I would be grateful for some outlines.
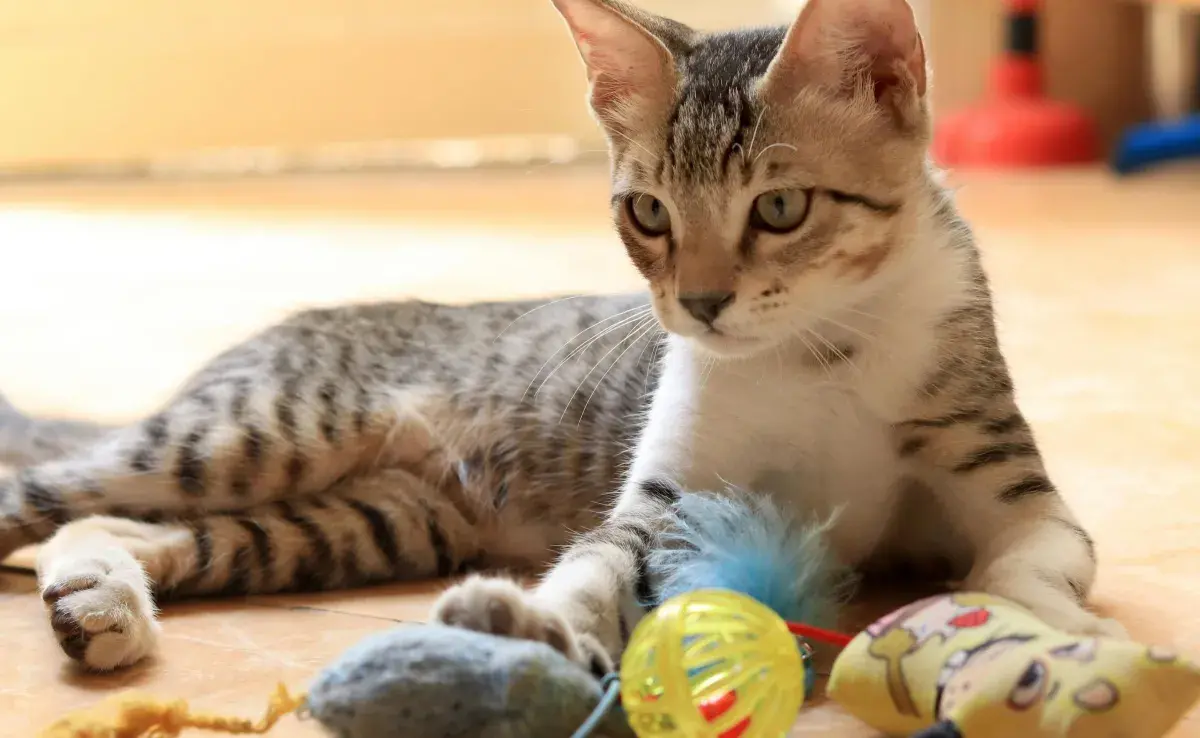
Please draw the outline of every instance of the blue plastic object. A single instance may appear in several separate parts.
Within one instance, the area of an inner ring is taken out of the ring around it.
[[[1118,144],[1112,162],[1113,167],[1119,174],[1130,174],[1169,161],[1200,156],[1200,115],[1194,115],[1178,121],[1158,122],[1139,126],[1127,131]]]

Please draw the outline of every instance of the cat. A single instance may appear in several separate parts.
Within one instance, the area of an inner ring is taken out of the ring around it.
[[[658,385],[616,505],[601,525],[575,540],[532,592],[499,578],[474,577],[444,593],[433,614],[441,622],[548,642],[599,674],[610,670],[655,590],[645,563],[667,514],[681,494],[732,488],[757,490],[806,515],[831,518],[831,546],[842,560],[868,570],[908,559],[923,567],[942,559],[964,587],[1012,598],[1063,630],[1121,636],[1124,628],[1084,609],[1096,570],[1095,545],[1048,478],[1034,435],[1016,403],[1013,384],[998,342],[988,282],[972,237],[929,160],[930,124],[926,56],[912,9],[905,0],[808,0],[789,27],[705,34],[616,0],[553,0],[577,45],[588,75],[591,110],[609,137],[614,221],[630,257],[649,285],[656,317],[670,335]]]
[[[398,579],[551,566],[529,592],[508,578],[476,573],[443,592],[431,615],[443,623],[546,642],[598,675],[611,670],[654,587],[645,564],[665,514],[683,494],[736,488],[766,495],[800,515],[830,518],[829,543],[840,560],[863,569],[894,561],[947,562],[966,587],[1012,598],[1065,631],[1121,635],[1121,627],[1084,607],[1096,570],[1095,547],[1048,477],[997,341],[989,287],[973,238],[928,159],[929,125],[925,51],[906,0],[809,0],[790,26],[705,34],[616,0],[553,0],[584,60],[591,108],[610,142],[614,226],[650,294],[449,306],[410,301],[304,312],[220,355],[197,373],[159,413],[126,427],[102,429],[30,419],[0,405],[0,441],[20,437],[0,453],[21,468],[0,482],[0,556],[39,540],[38,579],[52,627],[65,654],[96,671],[137,663],[157,646],[156,602],[172,597],[322,589]]]

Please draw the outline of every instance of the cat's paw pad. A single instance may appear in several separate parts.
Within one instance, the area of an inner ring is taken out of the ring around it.
[[[58,567],[43,578],[42,598],[46,606],[51,626],[63,652],[90,670],[107,671],[134,664],[152,652],[156,644],[159,629],[148,587],[140,566],[129,554],[113,552],[111,556],[87,560],[77,560]]]
[[[533,595],[514,582],[499,578],[473,577],[446,591],[433,606],[432,619],[444,624],[501,636],[544,642],[597,675],[607,674],[613,667],[612,661],[596,639],[586,633],[576,633],[565,618],[536,601]]]

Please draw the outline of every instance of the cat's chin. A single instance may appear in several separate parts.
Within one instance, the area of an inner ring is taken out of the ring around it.
[[[690,336],[689,340],[704,352],[720,358],[741,359],[753,357],[771,346],[772,342],[765,339],[753,337],[741,337],[718,333],[707,333],[700,335]]]

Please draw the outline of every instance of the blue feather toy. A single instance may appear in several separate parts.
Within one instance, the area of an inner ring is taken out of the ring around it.
[[[731,490],[721,495],[691,494],[682,497],[662,542],[664,547],[652,552],[649,562],[652,577],[656,578],[658,598],[653,607],[679,594],[706,588],[726,589],[745,594],[770,607],[784,619],[826,627],[835,623],[838,609],[851,592],[853,581],[850,570],[837,562],[827,547],[828,524],[794,519],[784,514],[767,496]]]
[[[595,678],[548,646],[441,626],[407,626],[370,637],[323,670],[309,690],[306,711],[337,738],[562,738],[585,733],[593,738],[633,738],[620,710],[596,709],[616,691],[604,688]],[[824,627],[832,624],[852,582],[847,569],[834,560],[826,544],[827,525],[788,518],[764,496],[732,491],[722,495],[684,495],[657,550],[652,553],[648,565],[659,596],[651,607],[679,594],[699,589],[724,588],[756,598],[786,619]],[[576,732],[592,714],[586,732]]]

